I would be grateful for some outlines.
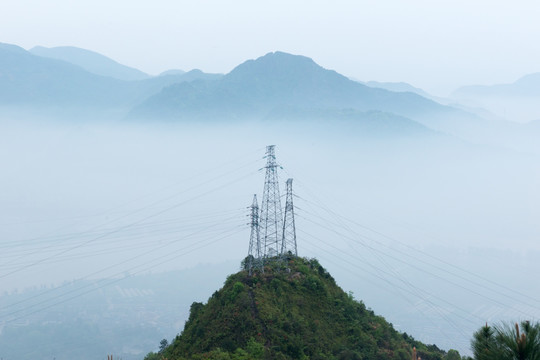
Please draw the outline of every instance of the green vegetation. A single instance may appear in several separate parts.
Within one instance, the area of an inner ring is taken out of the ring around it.
[[[491,327],[487,324],[474,333],[471,345],[475,360],[540,360],[540,323],[531,323],[527,321],[523,321],[520,328],[517,322],[515,325],[503,324],[499,326]]]
[[[400,334],[388,322],[338,287],[331,275],[314,259],[291,257],[281,262],[277,261],[266,267],[264,272],[249,276],[245,270],[229,276],[222,289],[212,295],[207,304],[197,303],[192,304],[189,318],[182,333],[167,347],[156,353],[147,354],[146,360],[169,359],[320,359],[350,359],[411,360],[413,345],[417,348],[418,356],[425,360],[440,360],[446,354],[434,345],[426,346],[406,334]]]

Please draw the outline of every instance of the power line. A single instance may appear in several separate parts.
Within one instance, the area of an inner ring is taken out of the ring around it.
[[[486,299],[503,306],[508,307],[508,305],[479,292],[476,288],[480,287],[495,293],[496,294],[527,305],[532,306],[532,305],[517,298],[506,292],[501,292],[491,288],[486,285],[462,276],[442,267],[427,262],[424,258],[409,254],[394,247],[390,247],[388,250],[410,258],[413,262],[407,262],[401,257],[392,256],[387,252],[383,252],[375,248],[364,243],[360,243],[363,247],[368,248],[390,258],[394,261],[403,263],[413,268],[420,270],[438,278]],[[436,269],[470,283],[476,287],[473,289],[466,287],[453,281],[448,278],[420,268],[416,263],[422,263]],[[353,240],[357,242],[356,237],[360,237],[367,238],[380,245],[383,244],[378,240],[361,235],[350,229],[349,230],[356,238]],[[323,226],[320,220],[327,222],[326,218],[316,215],[320,221],[310,221],[317,226]],[[530,316],[529,314],[522,312],[523,315]],[[342,237],[352,239],[341,234]],[[432,257],[428,254],[426,254],[428,258]]]
[[[123,274],[127,271],[132,271],[140,267],[159,261],[159,264],[150,265],[135,272],[131,275],[135,275],[152,269],[165,263],[175,260],[180,257],[214,244],[224,239],[243,231],[243,226],[234,232],[233,232],[216,239],[212,239],[211,241],[204,243],[198,242],[199,246],[191,249],[187,248],[180,250],[187,250],[184,252],[176,255],[177,251],[167,254],[125,270],[116,274],[118,276]],[[34,314],[67,302],[74,299],[124,280],[126,278],[120,278],[116,279],[110,280],[105,284],[75,295],[69,298],[58,301],[21,316],[4,321],[4,323],[11,323],[22,319]],[[19,313],[22,310],[18,310],[6,315],[11,315]],[[85,288],[90,286],[94,286],[94,283],[81,288]],[[74,292],[74,290],[66,293],[67,294]],[[165,258],[170,257],[169,260]],[[174,254],[175,256],[169,257]],[[60,296],[66,295],[64,294]]]
[[[0,278],[3,278],[18,272],[42,263],[53,258],[64,254],[79,248],[93,242],[126,229],[134,225],[139,224],[147,220],[184,205],[189,202],[200,198],[216,191],[239,181],[248,176],[242,176],[232,181],[216,187],[193,197],[182,202],[175,204],[143,218],[123,226],[99,236],[93,238],[82,243],[73,246],[65,250],[56,253],[50,256],[46,257],[27,265],[1,275]],[[256,172],[252,172],[247,175],[253,175]]]
[[[167,247],[178,242],[180,240],[185,240],[200,234],[206,232],[213,227],[220,225],[215,223],[214,226],[207,226],[180,239],[176,238],[169,242],[157,247],[154,246],[151,251],[146,251],[137,255],[117,263],[112,264],[88,274],[79,280],[87,279],[91,277],[95,276],[105,271],[122,265],[130,262],[134,260],[146,257],[151,253]],[[62,286],[55,288],[51,289],[44,293],[31,297],[19,302],[11,304],[5,307],[6,308],[14,306],[26,302],[44,294],[52,292],[57,291],[63,287]],[[130,271],[125,269],[111,276],[115,276],[123,274],[126,271]],[[237,225],[236,228],[241,225]]]

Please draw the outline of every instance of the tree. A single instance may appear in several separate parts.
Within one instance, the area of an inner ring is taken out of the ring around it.
[[[461,357],[458,351],[453,349],[450,349],[444,359],[447,360],[461,360]]]
[[[168,344],[168,343],[167,339],[163,339],[160,341],[159,352],[159,353],[163,353],[163,351],[167,348]]]
[[[496,339],[499,344],[502,357],[502,359],[529,360],[540,360],[540,323],[532,324],[526,320],[521,323],[521,332],[520,330],[520,326],[516,323],[513,327],[507,324],[504,324],[495,328],[497,333]]]
[[[473,339],[471,345],[473,352],[475,360],[491,360],[495,359],[496,350],[497,346],[495,339],[495,332],[493,328],[487,325],[487,324],[481,328],[473,334]]]
[[[513,326],[509,324],[503,324],[493,327],[486,325],[474,333],[471,345],[474,355],[474,360],[540,360],[540,323],[536,323],[532,324],[527,321],[523,321],[520,326],[517,322]]]

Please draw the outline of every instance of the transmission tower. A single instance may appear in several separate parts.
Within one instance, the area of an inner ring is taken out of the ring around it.
[[[295,224],[294,211],[293,198],[292,185],[293,179],[289,178],[286,182],[286,198],[285,211],[283,225],[282,239],[281,254],[285,255],[289,252],[295,256],[297,256],[297,248],[296,235]]]
[[[250,222],[251,230],[249,247],[248,254],[248,263],[247,265],[250,276],[254,268],[262,268],[261,249],[260,239],[259,218],[259,209],[257,201],[257,197],[254,193],[252,205],[250,207],[251,211],[250,216]]]
[[[279,255],[280,249],[280,242],[282,238],[282,213],[277,170],[280,166],[276,163],[275,150],[275,145],[270,145],[266,147],[266,155],[267,163],[265,167],[266,171],[261,208],[260,223],[263,248],[262,256],[266,259]]]

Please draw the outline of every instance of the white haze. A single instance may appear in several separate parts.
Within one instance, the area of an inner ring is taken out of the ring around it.
[[[0,134],[0,162],[2,169],[0,200],[1,293],[80,278],[103,278],[187,268],[202,263],[240,262],[247,252],[249,234],[247,213],[254,193],[262,196],[265,145],[276,144],[278,162],[284,167],[279,179],[293,177],[296,195],[299,255],[319,258],[346,290],[354,291],[356,297],[393,322],[397,328],[422,340],[467,353],[469,337],[486,321],[520,317],[539,318],[540,289],[537,284],[540,226],[540,169],[538,156],[498,148],[474,145],[446,136],[418,136],[407,138],[397,135],[367,136],[320,125],[245,123],[231,125],[131,124],[122,121],[80,122],[46,122],[42,119],[2,119]],[[400,290],[383,280],[386,270],[399,274],[412,285],[424,286],[458,306],[462,305],[471,320],[460,332],[438,312],[445,313],[459,325],[461,321],[447,305],[430,306],[438,301],[425,294],[394,296]],[[509,287],[487,295],[497,306],[470,292],[471,285],[453,277],[456,287],[443,281],[451,276],[444,272],[435,278],[439,258],[464,270]],[[510,289],[534,299],[531,309],[514,303],[517,309],[501,307]],[[397,258],[384,258],[398,248],[409,255]],[[419,271],[409,265],[423,266],[422,261],[433,263]],[[441,328],[433,330],[433,321]]]

